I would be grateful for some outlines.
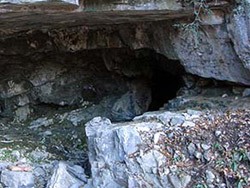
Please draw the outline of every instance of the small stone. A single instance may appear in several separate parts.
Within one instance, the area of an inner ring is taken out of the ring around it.
[[[169,168],[165,167],[164,168],[164,174],[168,175],[170,172]]]
[[[221,135],[221,131],[220,130],[216,130],[215,133],[216,138],[217,137]]]
[[[167,138],[171,138],[170,139],[174,137],[174,132],[170,132],[167,136],[169,137]]]
[[[180,180],[177,175],[173,174],[169,175],[169,177],[170,181],[174,188],[182,188],[182,185]]]
[[[212,147],[206,144],[201,144],[201,147],[205,150],[207,150],[211,148]]]
[[[250,97],[250,88],[247,88],[243,91],[242,96],[245,97]]]
[[[224,94],[223,93],[222,98],[224,98],[228,97],[228,94]]]
[[[227,187],[225,183],[223,183],[219,185],[219,188],[226,188]]]
[[[205,151],[204,155],[204,159],[209,162],[209,160],[210,162],[212,158],[212,154],[210,150],[206,150],[208,151]]]
[[[28,162],[27,158],[23,157],[19,159],[18,162],[18,163],[23,164],[27,163]]]
[[[203,113],[200,111],[188,109],[187,112],[189,115],[194,116],[199,116]]]
[[[33,129],[37,129],[41,127],[46,127],[53,124],[54,123],[53,119],[47,119],[47,117],[43,118],[40,118],[30,123],[30,127],[28,128]]]
[[[163,136],[163,133],[159,132],[157,132],[154,136],[154,144],[157,144],[159,141],[162,134]]]
[[[181,125],[184,127],[195,127],[195,123],[194,123],[190,121],[186,121]]]
[[[185,176],[181,177],[182,187],[187,187],[187,186],[191,181],[191,176],[189,175],[183,175]]]
[[[209,183],[213,183],[215,178],[215,176],[210,170],[206,170],[206,181]]]
[[[49,130],[48,130],[44,132],[44,135],[47,136],[51,136],[52,134],[53,133]]]
[[[171,119],[170,124],[172,126],[181,125],[184,121],[184,119],[183,118],[179,118],[175,117]]]
[[[196,146],[192,143],[191,142],[188,146],[188,151],[190,155],[194,155],[194,154],[196,150]]]
[[[153,168],[152,171],[154,174],[157,174],[158,171],[157,168]]]
[[[15,150],[13,151],[12,152],[12,156],[14,156],[17,160],[20,159],[21,155],[19,151]]]
[[[170,171],[173,172],[177,172],[178,168],[176,165],[171,165],[170,167]]]
[[[194,155],[197,159],[201,159],[202,157],[202,153],[201,153],[197,151],[195,151]]]

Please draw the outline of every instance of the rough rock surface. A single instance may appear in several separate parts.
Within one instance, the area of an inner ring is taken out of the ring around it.
[[[199,29],[191,28],[184,30],[179,26],[192,22],[194,18],[194,7],[186,6],[178,0],[85,0],[79,9],[75,0],[37,2],[40,0],[7,0],[0,0],[0,177],[0,187],[79,188],[84,186],[89,188],[152,187],[182,188],[247,187],[249,172],[249,116],[250,112],[249,91],[244,85],[250,86],[249,45],[249,0],[221,1],[206,1],[206,6],[212,14],[199,15]],[[178,95],[162,107],[160,111],[143,113],[149,109],[156,99],[160,105]],[[85,122],[91,120],[86,127],[88,142],[90,167],[87,159],[85,127]],[[113,121],[128,121],[123,123],[110,123]],[[85,173],[92,176],[87,181]],[[173,75],[171,79],[162,75]],[[212,78],[216,80],[203,79],[199,77]],[[180,89],[177,94],[174,89]]]
[[[247,159],[249,134],[247,133],[249,128],[249,110],[232,110],[225,113],[218,114],[211,112],[205,113],[201,111],[188,110],[180,112],[170,112],[166,111],[158,112],[150,112],[135,118],[133,122],[118,124],[113,124],[106,118],[97,117],[87,123],[86,132],[88,137],[89,153],[89,158],[91,166],[92,179],[89,180],[88,185],[95,187],[115,188],[126,187],[166,187],[171,188],[194,187],[235,187],[240,185],[245,186],[249,181],[243,177],[249,177],[249,159]]]
[[[107,50],[106,53],[116,53],[121,58],[126,56],[128,60],[111,67],[118,62],[113,58],[107,59],[102,54],[106,51],[97,51],[85,52],[72,55],[68,54],[49,54],[45,57],[41,55],[32,56],[29,60],[25,61],[25,57],[19,57],[13,56],[9,58],[3,57],[0,63],[2,69],[0,69],[1,74],[0,79],[0,115],[4,117],[15,117],[16,120],[22,121],[27,119],[32,116],[40,117],[50,109],[55,110],[61,107],[69,111],[79,108],[88,107],[102,103],[98,106],[103,109],[103,113],[107,111],[107,116],[113,120],[129,119],[146,111],[151,101],[151,94],[149,82],[150,78],[150,60],[143,60],[148,56],[145,52],[145,58],[142,52],[134,52],[127,50],[113,52]],[[139,78],[142,76],[146,77],[143,79]],[[122,67],[127,64],[126,68]],[[149,76],[145,75],[149,72]],[[142,57],[137,58],[137,55]]]
[[[154,10],[154,12],[126,11],[112,11],[108,13],[104,11],[73,13],[66,14],[65,17],[58,17],[58,14],[51,15],[48,13],[41,14],[41,9],[36,18],[31,16],[34,10],[26,11],[27,15],[19,20],[17,19],[24,13],[19,9],[15,10],[13,15],[8,13],[8,6],[6,12],[0,15],[1,26],[0,39],[1,43],[0,48],[0,54],[22,55],[36,51],[47,52],[56,49],[63,52],[73,52],[92,49],[102,48],[124,48],[137,49],[148,48],[171,59],[179,60],[187,72],[208,78],[212,78],[250,85],[250,72],[248,67],[249,41],[249,24],[248,1],[244,1],[246,5],[239,5],[235,7],[226,3],[215,3],[216,11],[212,6],[213,15],[207,15],[201,16],[201,23],[200,30],[193,32],[187,32],[173,26],[179,23],[189,23],[191,15],[180,15],[189,9],[184,7],[182,12],[176,11],[171,12],[169,17],[165,15],[159,10]],[[233,9],[244,9],[242,13],[236,14],[231,12],[227,13],[224,9],[226,5]],[[30,21],[35,22],[42,16],[42,28],[37,24],[28,24]],[[7,46],[14,43],[16,47],[11,49]],[[32,42],[26,39],[32,37]],[[158,4],[164,1],[157,1]],[[232,14],[231,19],[228,15]],[[136,16],[137,13],[142,16]],[[148,10],[146,6],[144,10]]]
[[[230,24],[228,24],[229,35],[234,44],[234,48],[237,54],[244,64],[245,67],[250,70],[250,45],[249,41],[250,35],[250,1],[248,0],[241,0],[243,1],[238,1],[238,6],[234,8],[233,12],[231,13]]]
[[[47,188],[63,188],[61,187],[70,188],[77,188],[83,186],[86,182],[87,181],[86,176],[82,167],[76,165],[72,166],[62,162],[59,162],[57,166],[55,167],[54,172],[51,178],[51,179],[47,185]]]
[[[34,185],[34,177],[32,173],[30,172],[19,172],[11,171],[6,169],[1,172],[1,178],[0,182],[5,186],[11,188],[21,188],[19,187],[26,188],[32,188]]]

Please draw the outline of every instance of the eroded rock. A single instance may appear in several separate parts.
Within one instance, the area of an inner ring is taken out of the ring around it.
[[[51,179],[47,185],[47,188],[60,188],[64,187],[71,188],[79,188],[84,185],[85,185],[86,181],[87,181],[86,176],[84,172],[84,169],[77,165],[71,166],[63,162],[59,162],[56,166],[55,168],[52,176]]]
[[[18,188],[22,187],[25,188],[32,188],[34,185],[34,177],[32,173],[33,172],[25,172],[11,171],[6,169],[1,172],[1,183],[3,183],[5,187]]]

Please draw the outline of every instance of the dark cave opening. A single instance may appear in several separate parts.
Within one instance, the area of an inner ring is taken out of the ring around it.
[[[176,94],[178,91],[182,86],[182,79],[177,75],[169,74],[165,74],[167,73],[161,70],[159,70],[153,75],[151,88],[152,90],[152,101],[149,108],[149,111],[153,111],[158,110],[166,103],[170,100],[176,97]]]
[[[155,111],[160,109],[165,104],[170,100],[176,97],[178,91],[183,85],[182,75],[185,73],[184,69],[180,63],[179,62],[179,61],[170,60],[165,57],[161,55],[157,54],[155,60],[154,64],[152,67],[153,72],[152,76],[151,83],[152,101],[149,107],[149,111]]]

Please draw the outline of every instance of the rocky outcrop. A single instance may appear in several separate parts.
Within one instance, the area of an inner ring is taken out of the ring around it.
[[[240,178],[249,173],[246,162],[250,159],[233,158],[232,155],[248,155],[246,149],[249,136],[246,132],[249,126],[249,110],[237,110],[224,113],[218,115],[212,112],[206,113],[200,111],[190,110],[186,110],[181,112],[172,112],[166,111],[145,113],[144,115],[137,117],[131,122],[118,124],[114,124],[105,118],[97,117],[87,123],[86,132],[88,137],[89,155],[92,177],[88,183],[90,187],[120,188],[123,187],[155,187],[159,188],[163,187],[174,188],[194,187],[200,185],[212,187],[217,186],[221,187],[228,186],[234,187],[240,183],[244,184],[248,183]],[[241,176],[237,178],[238,169],[229,165],[234,162],[242,166]],[[228,169],[235,169],[227,174],[221,174],[222,171]],[[223,161],[222,167],[218,165],[218,160]],[[234,133],[235,130],[240,130],[237,137]],[[236,178],[233,181],[226,181],[232,177]],[[239,137],[242,141],[236,141]]]
[[[50,181],[48,182],[47,187],[48,188],[60,188],[64,187],[71,188],[75,188],[82,187],[86,182],[87,181],[86,176],[84,172],[84,169],[77,165],[71,166],[63,162],[59,162],[55,168],[52,176]]]
[[[248,0],[244,0],[242,1],[238,1],[238,6],[234,8],[234,9],[230,16],[230,24],[228,24],[229,35],[234,44],[234,48],[238,56],[241,60],[246,68],[250,71],[250,45],[249,41],[250,31],[250,1]]]
[[[169,188],[212,187],[241,187],[247,184],[246,178],[249,174],[249,133],[249,95],[250,78],[249,55],[249,1],[203,1],[188,3],[180,0],[85,0],[81,6],[75,0],[37,2],[41,0],[18,0],[12,1],[0,0],[0,178],[0,187],[15,187],[80,188],[165,187]],[[203,7],[201,12],[194,14],[194,8]],[[149,110],[159,110],[159,111],[144,113]],[[89,150],[87,159],[87,144]]]

